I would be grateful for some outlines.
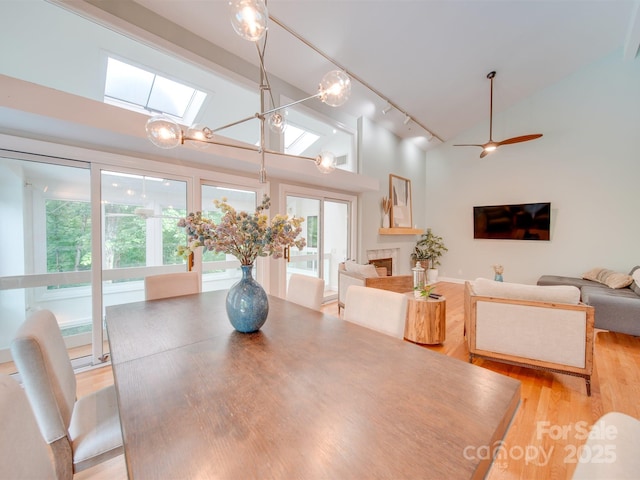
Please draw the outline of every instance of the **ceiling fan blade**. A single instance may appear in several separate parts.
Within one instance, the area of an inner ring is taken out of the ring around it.
[[[455,144],[452,146],[474,146],[484,148],[484,145],[478,144]]]
[[[491,153],[491,152],[484,150],[483,150],[480,155],[480,158],[484,158],[486,156],[490,153]]]
[[[526,135],[522,136],[514,137],[504,140],[497,142],[498,146],[519,143],[524,142],[532,140],[539,138],[543,136],[542,134],[529,134],[531,135]]]

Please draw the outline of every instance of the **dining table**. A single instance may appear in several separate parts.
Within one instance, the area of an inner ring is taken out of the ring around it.
[[[404,340],[389,336],[271,295],[266,323],[255,333],[235,332],[226,315],[224,290],[183,296],[106,307],[106,325],[123,437],[127,473],[130,479],[458,479],[484,477],[518,407],[520,398],[520,381]]]

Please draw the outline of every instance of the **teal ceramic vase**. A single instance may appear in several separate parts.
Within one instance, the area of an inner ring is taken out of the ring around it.
[[[263,288],[252,276],[252,271],[253,265],[241,265],[242,277],[239,282],[233,285],[227,293],[226,302],[226,309],[228,317],[233,327],[238,331],[244,333],[249,333],[257,331],[262,327],[267,318],[269,309],[268,298]]]

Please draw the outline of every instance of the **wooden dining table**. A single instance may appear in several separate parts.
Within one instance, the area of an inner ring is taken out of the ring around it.
[[[494,372],[269,295],[269,316],[260,331],[250,334],[239,333],[231,326],[225,311],[226,290],[107,307],[106,322],[122,429],[127,470],[130,479],[460,479],[484,477],[492,462],[489,453],[501,442],[520,401],[520,382]]]

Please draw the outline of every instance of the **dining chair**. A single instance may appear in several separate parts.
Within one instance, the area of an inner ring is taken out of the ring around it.
[[[51,448],[57,479],[73,479],[73,474],[123,453],[122,435],[114,386],[109,386],[78,399],[76,395],[76,379],[58,323],[52,312],[48,310],[40,310],[27,318],[19,328],[11,344],[11,352],[19,373],[42,435]]]
[[[292,274],[289,279],[286,297],[287,300],[312,309],[320,311],[323,301],[325,284],[323,279],[308,276],[300,274]]]
[[[407,298],[405,294],[375,288],[353,285],[347,289],[344,310],[344,320],[361,325],[397,338],[404,338],[407,307]]]
[[[14,479],[55,479],[55,473],[49,455],[49,450],[41,434],[32,410],[24,391],[16,381],[9,376],[2,374],[0,378],[0,428],[0,465],[2,465],[1,478]]]
[[[199,272],[191,271],[189,272],[182,272],[165,274],[153,275],[145,277],[145,300],[152,300],[192,294],[201,292],[200,283],[200,277]]]

